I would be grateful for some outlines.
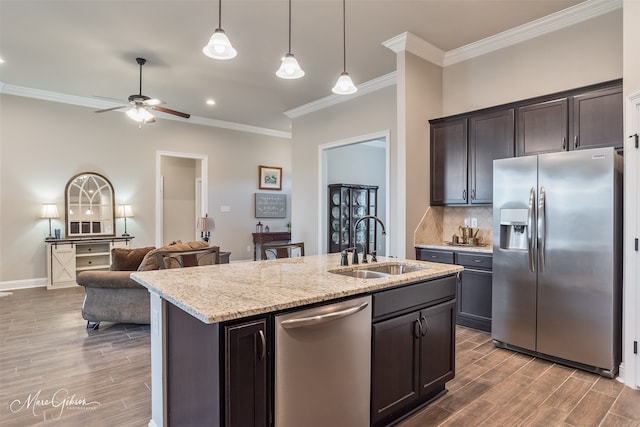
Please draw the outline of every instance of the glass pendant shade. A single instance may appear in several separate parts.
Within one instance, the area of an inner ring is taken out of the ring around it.
[[[142,107],[134,107],[129,110],[126,113],[128,117],[137,122],[141,122],[148,123],[154,121],[154,117],[146,108]]]
[[[206,46],[202,50],[205,55],[214,59],[219,59],[224,60],[231,59],[237,56],[237,51],[232,46],[229,39],[221,28],[217,28]]]
[[[287,53],[283,58],[280,67],[276,72],[276,76],[285,79],[295,79],[303,77],[305,73],[301,68],[298,62],[292,53]]]
[[[336,94],[343,95],[353,94],[357,91],[357,87],[354,84],[351,78],[347,72],[342,72],[335,85],[332,89],[332,92]]]

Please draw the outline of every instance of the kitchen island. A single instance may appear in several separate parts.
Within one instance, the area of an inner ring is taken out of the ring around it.
[[[456,274],[462,270],[460,266],[380,257],[379,262],[340,268],[340,254],[331,254],[265,261],[132,273],[132,278],[149,289],[151,296],[152,417],[149,426],[192,425],[244,425],[249,418],[254,426],[274,424],[273,410],[274,356],[277,351],[274,338],[274,318],[276,314],[362,296],[372,297],[372,335],[371,388],[372,409],[369,425],[382,425],[442,394],[445,382],[453,377],[453,349],[455,289]],[[384,381],[398,381],[398,375],[390,375],[396,367],[391,362],[401,348],[383,344],[398,338],[388,334],[409,332],[409,355],[400,355],[411,363],[408,381],[388,386],[389,390],[399,390],[406,384],[412,389],[410,394],[402,392],[402,400],[390,395]],[[417,267],[415,271],[372,278],[358,278],[335,273],[399,263]],[[432,334],[439,340],[439,362],[424,366],[426,347]],[[445,373],[429,372],[437,366]],[[444,355],[441,343],[444,338],[447,342]],[[429,377],[428,384],[421,384],[424,376]],[[247,383],[253,386],[254,390],[246,390]],[[276,416],[275,425],[281,427]]]

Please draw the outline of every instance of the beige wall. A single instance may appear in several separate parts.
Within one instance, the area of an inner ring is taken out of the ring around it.
[[[622,77],[622,9],[608,14],[482,56],[446,67],[443,76],[444,92],[443,115],[446,116],[579,87],[615,79]]]
[[[128,232],[135,237],[134,246],[155,246],[155,172],[156,150],[208,155],[208,211],[216,223],[216,229],[212,234],[212,243],[232,252],[231,260],[252,259],[252,251],[246,251],[252,243],[251,234],[255,229],[253,194],[258,191],[258,164],[283,166],[283,193],[291,194],[291,141],[286,139],[164,120],[140,129],[122,113],[95,114],[89,108],[0,94],[2,117],[0,132],[0,285],[8,281],[27,281],[46,277],[45,247],[44,240],[48,233],[48,222],[39,218],[41,204],[47,202],[57,203],[59,211],[63,215],[64,187],[70,177],[84,171],[93,171],[106,176],[114,186],[116,203],[126,200],[133,205],[135,217],[127,221]],[[285,230],[286,218],[267,222],[273,230]],[[53,228],[62,228],[64,218],[53,221]],[[220,205],[231,206],[231,213],[220,213]],[[117,232],[122,234],[122,225],[118,219]]]
[[[319,229],[318,211],[322,206],[319,202],[319,175],[318,166],[320,145],[345,140],[378,132],[390,131],[391,170],[390,183],[390,193],[397,186],[398,176],[402,175],[395,165],[396,137],[396,96],[395,85],[375,92],[357,97],[338,105],[311,113],[293,120],[292,159],[294,167],[292,177],[292,240],[305,241],[305,253],[312,254],[318,253],[319,237],[326,238],[326,228]],[[397,220],[397,204],[393,203],[395,197],[391,194],[392,199],[388,224]],[[390,247],[390,254],[397,254],[396,248]],[[393,232],[391,227],[389,233]],[[391,235],[387,238],[392,239]]]
[[[429,117],[439,116],[442,112],[443,95],[442,86],[442,72],[441,68],[412,54],[408,53],[403,55],[399,55],[398,62],[403,71],[399,80],[404,79],[404,89],[399,83],[399,105],[404,98],[404,111],[398,109],[398,127],[405,131],[399,133],[399,145],[403,144],[402,136],[404,132],[404,148],[405,167],[406,203],[404,238],[404,258],[415,258],[414,234],[430,202],[430,160],[429,125],[427,121]]]

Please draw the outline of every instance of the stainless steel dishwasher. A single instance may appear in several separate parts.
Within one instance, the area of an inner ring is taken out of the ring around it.
[[[371,350],[371,297],[367,296],[275,316],[275,427],[282,427],[349,427],[370,426],[370,372]]]

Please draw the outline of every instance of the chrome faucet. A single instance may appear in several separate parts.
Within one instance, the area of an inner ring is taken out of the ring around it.
[[[366,215],[356,220],[354,225],[353,242],[353,248],[348,249],[353,249],[353,253],[352,264],[359,264],[356,239],[357,228],[360,222],[366,219],[372,219],[376,221],[381,225],[382,229],[382,234],[386,236],[386,231],[384,223],[381,219],[374,215]],[[363,263],[367,263],[367,247],[363,243]],[[375,249],[372,253],[372,262],[377,262]]]

